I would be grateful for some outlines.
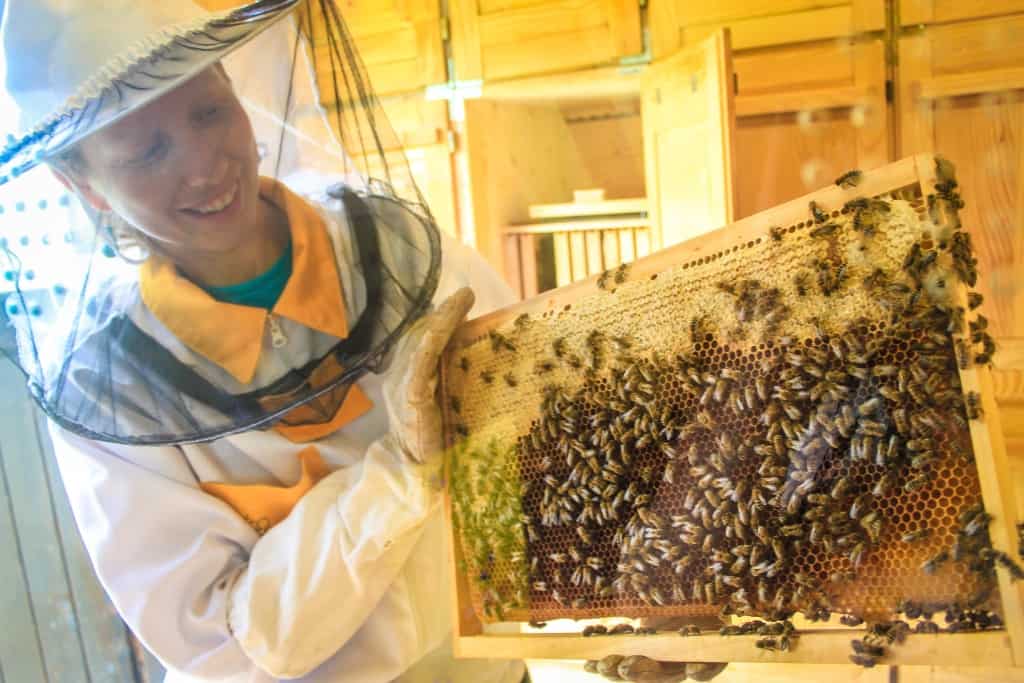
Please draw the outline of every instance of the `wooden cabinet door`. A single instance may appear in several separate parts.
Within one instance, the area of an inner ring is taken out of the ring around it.
[[[886,99],[887,72],[884,41],[843,39],[796,44],[734,53],[738,91],[736,98],[738,217],[748,216],[824,187],[853,167],[867,170],[881,166],[896,158],[892,151],[890,109]]]
[[[870,31],[881,31],[886,26],[885,0],[718,0],[714,2],[694,2],[690,0],[659,0],[650,3],[650,25],[655,59],[665,56],[680,48],[693,45],[722,27],[730,28],[732,48],[737,51],[837,38]]]
[[[900,25],[905,26],[940,23],[1006,15],[1024,12],[1024,0],[898,0]]]
[[[899,39],[898,102],[901,156],[932,150],[955,163],[966,204],[960,215],[974,238],[981,277],[978,288],[983,293],[992,331],[997,337],[1024,340],[1024,186],[1024,67],[1024,12],[1011,16],[933,26]]]
[[[432,84],[443,83],[447,78],[447,74],[442,36],[441,4],[436,0],[346,0],[337,4],[355,42],[374,88],[378,94],[410,91],[420,89]],[[242,4],[240,0],[196,0],[202,7],[214,11],[233,8]],[[319,51],[324,64],[328,63],[322,27],[314,24],[312,29],[314,49]]]
[[[734,140],[733,82],[728,30],[720,30],[698,45],[684,49],[664,61],[651,65],[644,77],[642,97],[642,114],[648,202],[655,248],[664,248],[734,221],[736,201],[733,178]]]
[[[634,0],[450,0],[449,9],[455,75],[458,80],[499,80],[534,74],[566,71],[609,63],[643,51],[640,17],[640,2]]]
[[[358,49],[372,84],[378,94],[412,91],[422,89],[431,84],[443,83],[447,78],[447,74],[442,37],[440,5],[436,0],[347,0],[339,5],[344,19]],[[318,63],[329,64],[326,45],[318,26],[312,26],[314,50],[318,50]]]

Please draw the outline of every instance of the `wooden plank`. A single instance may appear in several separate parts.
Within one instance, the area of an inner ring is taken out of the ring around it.
[[[606,268],[610,269],[618,266],[621,262],[618,235],[616,231],[602,231],[603,258]]]
[[[1024,13],[1009,16],[928,27],[926,33],[938,48],[932,51],[932,68],[935,76],[950,74],[1019,67],[1024,61],[1024,41],[1020,37],[1024,31]]]
[[[503,247],[504,267],[503,272],[505,280],[510,286],[518,297],[522,298],[524,293],[524,287],[522,275],[520,246],[519,241],[519,236],[514,234],[506,234]]]
[[[853,45],[855,85],[865,93],[864,100],[855,104],[849,115],[856,135],[857,167],[863,170],[875,169],[887,163],[890,158],[890,109],[886,101],[886,89],[887,71],[885,55],[886,45],[882,40],[859,41]]]
[[[85,656],[78,634],[79,623],[76,618],[67,569],[55,518],[53,498],[45,468],[44,457],[34,436],[35,424],[32,406],[21,392],[7,390],[0,399],[0,433],[5,436],[1,451],[16,531],[20,543],[21,558],[47,674],[54,681],[87,679]],[[22,387],[25,379],[11,363],[3,363],[0,372],[0,383],[8,387]]]
[[[538,263],[537,245],[535,237],[531,235],[518,235],[521,259],[520,265],[522,276],[523,298],[529,298],[537,295],[539,290]]]
[[[713,23],[727,23],[752,17],[787,15],[824,7],[849,6],[848,0],[729,0],[713,3],[694,3],[683,0],[669,0],[677,5],[677,16],[681,25],[687,25]]]
[[[0,457],[0,557],[5,558],[0,564],[0,603],[7,626],[4,637],[0,638],[0,666],[7,681],[48,681],[41,645],[38,636],[37,620],[29,595],[29,588],[23,568],[21,541],[16,530],[11,489],[4,466],[5,457]],[[5,367],[12,365],[5,362]]]
[[[563,232],[570,233],[594,230],[602,230],[629,229],[650,226],[651,222],[649,218],[615,217],[608,218],[592,218],[576,220],[562,220],[512,225],[505,229],[505,234],[546,234],[554,232]]]
[[[641,77],[647,65],[624,68],[616,66],[594,68],[562,73],[495,81],[489,80],[483,83],[481,93],[482,98],[516,101],[547,100],[557,99],[562,100],[639,96],[641,89]]]
[[[736,54],[732,59],[738,82],[738,96],[753,94],[775,93],[789,89],[799,89],[818,90],[855,85],[852,43],[848,39],[836,40],[786,46],[772,49]],[[812,63],[815,68],[808,68]]]
[[[448,16],[450,27],[450,45],[454,72],[452,76],[458,80],[480,80],[483,76],[483,70],[480,45],[479,20],[476,10],[476,3],[472,0],[448,0]]]
[[[767,664],[804,662],[823,664],[849,663],[850,640],[863,636],[865,631],[855,629],[801,632],[799,646],[788,652],[760,650],[753,645],[758,636],[731,636],[707,635],[682,639],[674,632],[631,638],[620,636],[597,636],[582,638],[577,634],[486,635],[457,638],[457,656],[475,658],[599,659],[610,654],[644,655],[655,659],[673,661],[722,661]],[[914,664],[925,665],[938,661],[957,666],[968,666],[983,660],[996,668],[1012,666],[1006,632],[991,631],[981,633],[914,635],[897,647],[888,648],[885,661],[892,665]]]
[[[520,42],[505,42],[484,47],[482,58],[485,80],[499,80],[534,74],[564,72],[596,65],[606,64],[616,59],[607,27],[602,26],[575,31],[526,36]]]
[[[976,683],[980,681],[997,681],[1001,683],[1024,683],[1024,669],[1018,668],[997,668],[977,666],[951,667],[917,666],[900,666],[899,671],[899,683]]]
[[[572,280],[575,281],[584,279],[590,274],[588,270],[587,253],[585,237],[585,232],[581,231],[569,231],[569,237]]]
[[[618,247],[620,263],[628,263],[636,260],[636,254],[632,231],[627,230],[616,231],[618,240]]]
[[[741,50],[816,41],[826,38],[849,36],[854,32],[852,7],[847,4],[833,7],[816,8],[797,13],[752,17],[708,24],[694,24],[681,28],[683,46],[699,42],[721,28],[729,28],[732,34],[734,50]]]
[[[559,288],[573,282],[573,271],[569,238],[569,233],[563,232],[557,232],[553,234],[553,240],[556,284]]]
[[[602,272],[606,267],[603,263],[602,245],[601,241],[600,232],[596,230],[592,230],[585,233],[587,271],[587,275]]]
[[[926,100],[963,95],[1001,92],[1011,90],[1024,89],[1024,68],[1013,68],[995,69],[976,72],[935,77],[921,83],[919,97]]]
[[[527,4],[497,3],[480,4],[462,0],[453,0],[449,5],[452,30],[452,53],[456,79],[464,80],[513,78],[533,74],[572,70],[579,67],[601,65],[642,51],[639,4],[628,0],[544,0]]]
[[[917,24],[941,23],[986,17],[991,17],[1024,12],[1024,3],[1020,0],[898,0],[900,24],[906,26]]]
[[[635,198],[633,199],[615,199],[596,202],[577,202],[553,204],[533,205],[529,207],[529,217],[533,219],[547,219],[567,217],[576,217],[597,215],[602,217],[617,214],[646,214],[648,203],[646,198]]]
[[[890,671],[895,676],[895,669],[880,664],[870,669],[844,664],[772,664],[730,663],[726,669],[714,677],[714,683],[895,683],[890,678]],[[584,660],[535,660],[531,659],[526,662],[533,681],[565,683],[598,683],[603,680],[583,671]],[[905,683],[901,676],[898,683]],[[954,683],[965,683],[959,680]]]
[[[839,87],[802,90],[783,90],[771,93],[740,95],[735,98],[736,116],[739,117],[792,112],[851,107],[858,105],[866,105],[869,99],[869,92],[867,88],[853,85]]]
[[[647,257],[651,252],[651,245],[649,229],[639,228],[633,231],[634,235],[634,241],[636,245],[637,258]]]
[[[904,155],[923,153],[934,148],[934,120],[931,102],[921,98],[922,85],[932,79],[931,58],[932,43],[925,33],[901,38],[898,42],[898,52],[900,67],[897,71],[896,86],[898,95],[896,105],[898,153]]]
[[[130,634],[95,575],[91,561],[80,538],[59,471],[47,430],[46,418],[35,409],[35,437],[44,456],[50,488],[52,492],[62,546],[74,603],[79,635],[82,643],[91,683],[121,683],[132,680],[136,674],[128,642]],[[30,401],[26,393],[24,401]]]

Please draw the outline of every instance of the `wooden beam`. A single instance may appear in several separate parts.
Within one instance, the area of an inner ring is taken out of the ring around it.
[[[983,71],[935,77],[921,82],[919,96],[926,100],[932,100],[944,97],[978,94],[1024,89],[1024,68],[1015,68],[993,69]]]
[[[736,116],[738,117],[835,108],[844,108],[869,102],[871,94],[868,88],[855,86],[840,86],[840,87],[761,94],[738,95],[735,99]]]
[[[639,97],[641,90],[641,81],[646,64],[627,67],[613,66],[524,78],[484,82],[481,97],[485,99],[521,101],[540,100],[556,100]]]
[[[471,658],[599,659],[611,654],[640,655],[667,661],[747,662],[769,664],[788,662],[819,663],[849,663],[850,640],[864,636],[864,631],[855,629],[828,629],[801,632],[796,648],[786,652],[761,650],[754,646],[758,636],[737,636],[703,635],[683,638],[674,632],[639,637],[619,636],[596,636],[584,638],[577,634],[559,634],[535,633],[520,635],[495,634],[456,638],[456,656]],[[950,634],[911,634],[903,644],[890,647],[880,663],[890,665],[910,664],[927,665],[940,661],[951,666],[968,666],[982,662],[991,667],[1013,667],[1009,646],[1009,638],[1004,630],[976,633]]]

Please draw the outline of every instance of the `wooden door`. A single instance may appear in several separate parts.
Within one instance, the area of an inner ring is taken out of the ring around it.
[[[647,193],[655,248],[663,248],[729,223],[735,219],[736,197],[734,179],[734,113],[729,32],[724,28],[702,42],[650,67],[643,78],[642,111]]]
[[[635,0],[459,0],[449,0],[449,12],[455,77],[459,80],[499,80],[535,74],[561,72],[615,62],[624,57],[641,53],[643,49],[640,19],[640,3]]]

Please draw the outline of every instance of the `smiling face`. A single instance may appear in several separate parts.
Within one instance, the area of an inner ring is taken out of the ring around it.
[[[182,265],[193,256],[209,257],[229,253],[256,234],[266,217],[258,193],[258,156],[251,125],[223,69],[217,64],[115,123],[85,138],[77,145],[78,167],[66,176],[84,198],[99,210],[112,210],[148,237],[151,244]]]

